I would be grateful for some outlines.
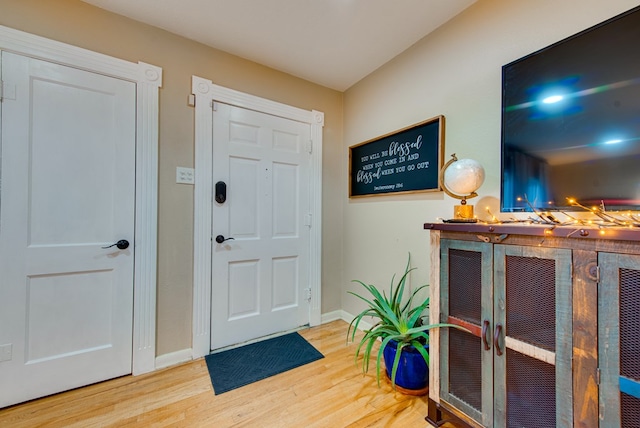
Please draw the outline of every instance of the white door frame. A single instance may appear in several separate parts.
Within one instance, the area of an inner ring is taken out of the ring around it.
[[[141,62],[133,63],[3,26],[0,26],[0,50],[6,51],[88,71],[102,74],[136,83],[137,92],[136,113],[136,172],[135,195],[135,243],[132,371],[134,375],[155,370],[156,337],[156,280],[157,246],[158,130],[158,110],[159,88],[162,83],[162,68]],[[5,81],[4,93],[8,97],[11,89]]]
[[[311,130],[310,205],[311,217],[309,274],[312,299],[310,305],[310,325],[319,325],[321,321],[321,251],[322,141],[322,129],[324,125],[324,113],[314,110],[308,111],[213,84],[209,79],[192,76],[192,92],[195,96],[195,177],[194,200],[194,274],[193,297],[193,331],[192,350],[194,359],[210,354],[211,285],[212,227],[212,149],[213,125],[212,102],[217,101],[248,109],[310,124]]]

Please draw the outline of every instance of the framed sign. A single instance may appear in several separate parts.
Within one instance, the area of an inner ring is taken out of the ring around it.
[[[413,125],[390,134],[349,147],[349,164],[350,170],[349,197],[371,196],[393,193],[423,192],[428,191],[441,191],[438,176],[443,163],[444,130],[445,118],[441,115]]]

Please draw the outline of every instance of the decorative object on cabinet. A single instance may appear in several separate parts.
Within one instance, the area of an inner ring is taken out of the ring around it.
[[[349,170],[350,174],[349,189],[349,197],[356,197],[415,192],[440,191],[438,174],[443,162],[444,131],[445,121],[444,116],[438,116],[394,132],[350,147],[349,152]]]
[[[420,292],[428,287],[427,284],[419,286],[410,293],[408,299],[404,299],[406,284],[409,273],[417,268],[410,268],[411,259],[410,255],[403,275],[395,285],[395,273],[392,277],[388,296],[385,291],[381,291],[374,285],[367,284],[359,280],[352,281],[363,286],[370,294],[366,297],[354,292],[348,292],[366,303],[367,307],[354,318],[348,327],[347,340],[354,341],[357,329],[364,317],[372,317],[376,322],[371,328],[365,330],[356,350],[355,356],[356,364],[361,352],[363,356],[362,366],[363,374],[368,372],[371,353],[375,344],[380,340],[376,361],[376,379],[380,385],[381,363],[384,355],[385,370],[395,390],[398,385],[404,390],[410,390],[425,394],[428,389],[428,374],[429,356],[428,352],[429,330],[440,327],[452,326],[444,323],[423,324],[424,311],[429,308],[429,298],[417,300]],[[410,368],[404,365],[411,365],[417,372],[413,374],[406,373]],[[404,357],[405,353],[412,354]]]
[[[480,163],[472,159],[457,159],[455,152],[452,157],[442,168],[439,175],[440,184],[446,194],[454,198],[461,200],[461,204],[454,206],[454,217],[450,222],[476,222],[473,205],[468,205],[466,200],[478,196],[475,191],[484,183],[485,175],[484,169]]]
[[[632,428],[640,418],[640,371],[637,360],[640,296],[640,231],[623,227],[607,229],[607,235],[601,235],[597,227],[580,227],[558,226],[550,231],[547,226],[531,225],[442,224],[426,223],[425,229],[431,230],[432,266],[430,318],[467,327],[469,334],[452,329],[431,332],[431,360],[428,422],[436,426],[446,415],[454,415],[473,427],[547,426],[568,427],[578,426]],[[456,351],[464,343],[465,353]]]
[[[609,227],[619,228],[621,226],[632,228],[640,227],[640,214],[636,211],[608,211],[603,201],[599,206],[587,207],[574,198],[567,198],[567,202],[570,206],[578,208],[592,215],[586,218],[575,216],[563,211],[540,211],[527,202],[532,212],[535,217],[530,216],[525,219],[520,219],[513,217],[507,220],[499,220],[487,207],[486,212],[491,219],[480,221],[481,223],[490,224],[511,224],[515,223],[524,224],[546,224],[552,226],[549,230],[553,230],[557,226],[596,226],[600,228],[600,234],[606,234],[605,229]]]

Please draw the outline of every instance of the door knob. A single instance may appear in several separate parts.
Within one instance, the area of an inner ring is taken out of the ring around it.
[[[218,244],[222,244],[224,242],[228,240],[234,240],[234,237],[226,238],[222,235],[217,235],[215,239],[215,240]]]
[[[101,248],[106,249],[116,246],[118,249],[123,250],[129,247],[129,243],[128,241],[123,239],[124,240],[120,240],[114,244],[107,246]]]

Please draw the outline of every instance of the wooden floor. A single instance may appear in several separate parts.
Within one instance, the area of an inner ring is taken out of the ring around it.
[[[140,376],[127,376],[0,410],[0,427],[83,427],[261,427],[293,428],[298,427],[428,427],[424,419],[427,412],[426,397],[413,397],[394,392],[384,379],[379,390],[376,384],[374,370],[364,377],[353,359],[355,344],[345,345],[347,324],[340,320],[325,325],[304,330],[299,333],[324,354],[325,358],[290,371],[220,395],[214,395],[204,359]]]

